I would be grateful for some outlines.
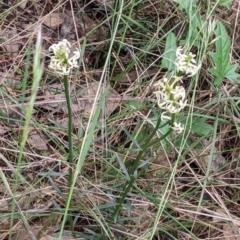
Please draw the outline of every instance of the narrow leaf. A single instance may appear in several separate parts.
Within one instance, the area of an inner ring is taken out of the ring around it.
[[[169,33],[166,40],[165,51],[163,59],[161,65],[162,68],[167,68],[169,70],[173,70],[175,67],[174,60],[175,62],[176,54],[176,49],[177,47],[176,42],[176,38],[175,34],[171,32],[172,33]]]
[[[123,172],[124,173],[127,180],[130,181],[130,177],[127,170],[125,165],[122,160],[116,152],[115,154],[116,156],[119,164]]]
[[[137,148],[137,150],[141,150],[141,147],[140,146],[134,137],[129,133],[125,127],[122,127],[123,131],[125,132],[128,137]]]

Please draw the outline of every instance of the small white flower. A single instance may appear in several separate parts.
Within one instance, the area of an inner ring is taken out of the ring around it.
[[[79,67],[78,60],[80,57],[80,52],[77,48],[75,51],[74,50],[72,55],[70,58],[71,50],[70,51],[71,46],[70,43],[65,39],[64,39],[57,44],[53,44],[49,49],[50,52],[53,52],[54,56],[52,56],[50,61],[49,68],[50,68],[57,72],[58,74],[63,75],[69,75],[71,70],[74,68],[78,68]]]
[[[68,58],[68,56],[70,52],[70,48],[71,46],[69,42],[65,39],[64,39],[57,44],[53,44],[49,49],[50,53],[52,50],[53,52],[56,57],[61,57],[56,55],[63,54]]]
[[[168,103],[165,108],[165,110],[172,114],[178,113],[181,109],[179,108],[178,107],[175,103],[176,102],[170,102],[172,103]]]
[[[172,102],[173,101],[169,101],[169,97],[168,96],[165,92],[161,91],[156,91],[158,92],[154,92],[156,96],[157,100],[157,102],[160,108],[164,108],[165,105]]]
[[[161,115],[161,120],[163,121],[167,120],[171,120],[171,116],[166,115],[167,113],[168,112],[163,112]]]
[[[184,126],[180,123],[174,122],[172,127],[171,128],[175,131],[177,132],[175,133],[181,134],[184,129]]]
[[[184,101],[180,100],[178,100],[180,101],[176,103],[179,105],[180,110],[184,109],[187,103],[187,100]]]
[[[73,68],[78,68],[79,67],[78,62],[79,57],[76,57],[75,55],[68,60],[68,64]]]
[[[73,57],[77,59],[81,58],[80,57],[80,53],[79,49],[76,48],[75,52],[74,50],[73,53]]]
[[[63,66],[61,69],[61,72],[58,72],[62,75],[69,75],[70,73],[70,71],[71,69]]]
[[[189,52],[189,54],[183,54],[183,49],[181,46],[177,48],[176,53],[176,57],[175,64],[177,68],[177,72],[182,72],[189,76],[190,77],[195,75],[200,68],[202,66],[198,65],[197,64],[195,59],[194,59],[196,55]]]
[[[170,92],[173,96],[175,101],[178,101],[180,98],[180,100],[184,100],[186,96],[185,89],[184,87],[180,86],[176,86],[174,90],[173,88]]]

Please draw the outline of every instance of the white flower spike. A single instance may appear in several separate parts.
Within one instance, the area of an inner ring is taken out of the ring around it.
[[[175,86],[176,82],[175,78],[173,78],[174,82],[170,84],[170,83],[172,79],[168,80],[167,78],[164,78],[163,82],[161,82],[154,86],[158,86],[158,91],[154,92],[156,96],[159,108],[163,109],[172,114],[180,112],[186,105],[187,101],[185,99],[186,95],[185,90],[185,88],[181,86]],[[178,82],[181,78],[177,79]]]
[[[63,75],[69,75],[71,70],[74,68],[78,68],[79,67],[78,60],[80,57],[80,53],[79,49],[75,49],[77,50],[73,51],[73,54],[70,58],[71,50],[71,44],[65,39],[64,39],[57,44],[53,44],[49,49],[50,52],[53,52],[54,56],[51,57],[49,68],[50,68],[57,72],[58,74]]]
[[[196,55],[189,52],[189,54],[183,54],[183,49],[181,46],[177,48],[176,53],[176,57],[175,64],[177,68],[177,72],[181,72],[184,73],[190,77],[194,76],[200,68],[202,66],[198,65],[197,64],[195,59],[194,59]]]
[[[186,96],[185,88],[176,84],[181,81],[181,77],[178,77],[174,76],[169,79],[165,78],[160,82],[159,82],[153,86],[157,87],[157,91],[154,92],[156,97],[159,108],[163,110],[161,114],[161,120],[164,121],[168,120],[175,119],[178,117],[178,113],[183,109],[184,109],[187,103],[187,100],[185,100]],[[179,123],[175,122],[175,120],[174,120],[173,124],[171,127],[176,133],[181,134],[184,129],[184,127]]]

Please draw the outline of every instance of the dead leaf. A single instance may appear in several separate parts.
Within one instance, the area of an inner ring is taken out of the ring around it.
[[[63,99],[65,102],[65,96],[66,95],[62,94],[63,90],[63,86],[60,84],[55,84],[47,87],[44,91],[44,93],[46,97],[48,100],[46,105],[45,103],[43,107],[48,110],[56,110],[62,105]]]
[[[49,236],[52,234],[53,234],[60,222],[61,222],[62,216],[59,216],[54,219],[55,220],[51,222],[51,224],[46,226],[46,224],[49,224],[49,220],[53,220],[51,216],[45,216],[47,217],[43,217],[39,218],[39,220],[33,222],[35,223],[31,225],[31,229],[33,236],[37,237],[37,236],[41,234],[41,240],[55,240],[56,238]],[[16,230],[16,234],[14,234],[12,239],[15,240],[32,240],[32,239],[28,231],[28,230],[23,227],[21,228],[19,228],[17,232]],[[46,228],[47,226],[47,230]]]
[[[47,151],[48,149],[48,147],[45,139],[43,139],[37,131],[33,131],[29,134],[27,142],[28,142],[28,143],[31,147],[41,151]]]
[[[60,239],[63,240],[85,240],[82,238],[75,238],[68,236],[64,236]],[[57,240],[60,238],[57,238],[49,236],[43,236],[45,237],[41,237],[40,240]]]
[[[227,162],[225,158],[220,154],[216,153],[211,156],[210,155],[211,148],[213,143],[211,139],[209,140],[203,140],[202,143],[204,147],[203,149],[196,150],[192,150],[191,153],[196,160],[197,160],[196,162],[199,166],[199,167],[205,171],[206,171],[207,167],[211,160],[211,170],[213,171],[217,171],[227,164]],[[216,148],[214,146],[215,152],[218,152]]]
[[[95,112],[98,105],[97,103],[94,110],[93,108],[93,104],[96,97],[97,91],[99,86],[99,82],[92,82],[87,85],[87,84],[81,86],[80,92],[76,98],[72,98],[71,104],[73,116],[72,120],[74,128],[78,129],[84,126],[87,121],[81,122],[81,118],[89,119],[91,112]],[[107,117],[118,107],[122,98],[114,89],[110,88],[109,93],[103,106],[105,113]],[[67,115],[65,117],[57,118],[54,120],[64,127],[68,127],[68,116],[67,118],[68,110],[66,105],[66,101],[61,101],[53,103],[55,111],[60,111]],[[57,99],[65,99],[64,93],[61,95],[57,95]],[[100,87],[100,93],[104,88],[103,83]],[[44,104],[43,108],[48,108],[49,110],[48,104]],[[53,109],[53,104],[52,106],[50,102],[51,107],[49,107]]]
[[[7,43],[3,43],[3,47],[5,48],[7,52],[11,53],[12,56],[17,56],[19,52],[19,43],[16,38],[15,36],[17,36],[17,30],[15,26],[11,26],[11,28],[8,28],[3,30],[1,29],[0,31],[3,38],[8,39],[10,40],[5,42]]]
[[[62,126],[66,128],[68,127],[68,118],[67,116],[63,118],[55,118],[54,120]],[[81,125],[81,123],[79,117],[80,116],[73,116],[72,119],[72,124],[73,128],[74,128],[78,129]]]
[[[0,136],[4,135],[5,133],[9,131],[9,128],[5,127],[1,125],[0,126]]]
[[[25,9],[26,5],[28,1],[26,0],[25,1],[21,1],[21,3],[19,5],[20,8]]]
[[[79,110],[81,109],[81,111],[84,117],[89,118],[90,115],[92,111],[95,112],[97,106],[96,105],[94,110],[93,108],[93,104],[96,97],[100,82],[92,82],[87,85],[87,84],[82,87],[83,89],[80,97],[76,99],[76,103],[74,104],[78,104],[78,108],[76,105],[75,108]],[[111,113],[118,107],[121,100],[121,96],[112,88],[110,88],[109,93],[106,99],[104,109],[106,116],[110,116]],[[104,86],[105,85],[101,84],[100,89],[100,97],[102,92],[104,91]]]
[[[223,227],[224,238],[221,239],[230,240],[240,240],[239,229],[236,227],[226,224],[224,225],[223,226]]]
[[[81,127],[80,117],[90,118],[91,111],[95,111],[97,106],[93,110],[93,104],[96,97],[97,91],[99,86],[99,82],[90,82],[92,83],[81,85],[81,89],[77,89],[77,96],[72,98],[71,106],[73,115],[73,128],[77,128]],[[68,113],[66,102],[65,94],[61,93],[63,90],[63,86],[61,84],[57,85],[50,86],[45,90],[44,94],[47,100],[40,106],[50,111],[59,112],[63,113],[67,115]],[[112,88],[110,88],[109,93],[105,101],[104,110],[107,117],[118,107],[122,99],[120,95]],[[67,127],[68,121],[67,116],[55,119],[61,126]],[[105,90],[103,83],[100,87],[100,93]],[[76,89],[71,89],[71,94],[72,96]]]
[[[56,12],[52,12],[54,13],[50,13],[46,15],[45,15],[43,23],[44,24],[50,28],[56,28],[60,26],[63,22],[63,17],[61,12],[61,14]],[[39,19],[42,19],[42,17],[39,17]]]
[[[49,236],[44,236],[39,239],[41,240],[55,240],[58,239],[50,236]]]
[[[214,154],[213,154],[212,158],[211,169],[214,171],[216,171],[223,167],[223,166],[227,164],[227,160],[222,155],[218,153]],[[211,156],[208,156],[208,162],[210,162],[211,158]]]
[[[20,84],[21,82],[21,77],[17,76],[13,71],[7,71],[5,72],[0,72],[0,77],[2,80],[1,85],[4,82],[8,85],[13,88]]]
[[[68,41],[77,39],[76,33],[76,29],[77,31],[78,38],[83,38],[81,37],[88,35],[93,29],[97,29],[96,30],[92,32],[90,36],[88,36],[89,41],[98,41],[102,38],[102,34],[101,29],[96,27],[97,26],[92,19],[88,17],[86,13],[82,12],[81,13],[81,17],[73,16],[71,11],[66,10],[62,16],[63,21],[60,33],[62,37],[67,39],[70,40]]]
[[[14,235],[13,235],[12,239],[15,240],[32,240],[31,236],[29,235],[28,231],[23,228],[21,229],[23,230],[18,232]],[[35,237],[40,233],[43,228],[43,226],[41,225],[39,226],[31,226],[31,230],[33,234]]]
[[[153,76],[159,72],[159,68],[153,68],[155,67],[148,69],[147,71],[141,72],[137,72],[136,69],[134,69],[128,72],[126,75],[122,76],[122,74],[121,73],[114,78],[115,81],[120,81],[121,78],[121,83],[133,83],[137,81],[142,78],[148,78]]]

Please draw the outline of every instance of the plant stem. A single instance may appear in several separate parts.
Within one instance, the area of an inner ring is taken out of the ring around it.
[[[70,166],[69,173],[69,187],[71,187],[72,181],[72,176],[73,158],[73,151],[72,134],[72,113],[70,97],[68,85],[68,80],[67,75],[64,75],[64,88],[66,99],[67,106],[68,112],[68,144],[69,148],[68,161]]]
[[[144,147],[143,148],[138,154],[131,170],[130,171],[130,180],[126,182],[123,188],[123,193],[121,197],[116,206],[111,218],[112,221],[116,222],[120,211],[121,211],[122,206],[124,201],[126,197],[133,185],[137,177],[135,176],[134,175],[135,169],[136,171],[138,167],[143,153],[145,153],[147,149],[148,148],[158,142],[164,139],[169,135],[172,133],[172,129],[171,129],[165,134],[159,138],[152,141],[151,140],[159,128],[159,126],[161,122],[160,117],[153,131],[149,136]]]
[[[69,176],[68,180],[69,188],[70,190],[72,183],[73,172],[72,174],[73,162],[73,151],[72,132],[72,113],[70,97],[68,85],[68,80],[67,75],[64,75],[64,88],[66,99],[67,106],[68,112],[68,144],[69,148],[68,161],[70,166],[69,171]],[[71,228],[72,231],[72,235],[75,239],[76,235],[74,231],[74,228],[72,216],[68,216],[70,217],[68,218]]]

